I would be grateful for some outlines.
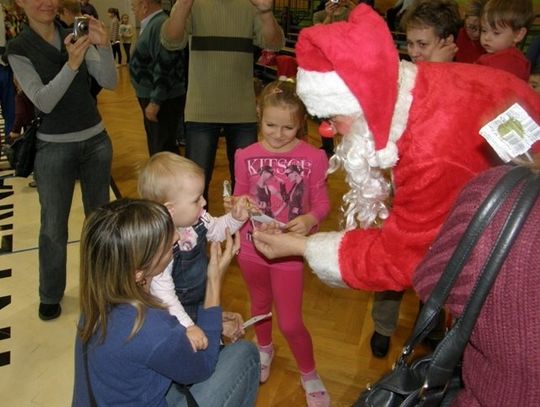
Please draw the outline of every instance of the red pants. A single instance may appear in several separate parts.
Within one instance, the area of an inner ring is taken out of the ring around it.
[[[303,322],[302,313],[303,279],[303,262],[297,261],[276,262],[272,264],[263,264],[260,259],[255,259],[251,256],[242,255],[242,251],[237,259],[249,290],[251,301],[251,312],[252,316],[270,312],[274,303],[279,328],[286,339],[295,358],[300,371],[304,373],[308,373],[315,369],[315,364],[311,337]],[[255,328],[258,344],[264,346],[272,343],[272,319],[267,319],[256,324]]]

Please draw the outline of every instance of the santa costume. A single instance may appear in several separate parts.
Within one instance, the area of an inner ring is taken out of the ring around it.
[[[332,162],[335,167],[344,166],[351,190],[345,197],[347,230],[341,232],[319,233],[308,237],[305,255],[309,265],[319,278],[329,284],[373,291],[391,290],[399,291],[411,286],[411,276],[436,235],[459,191],[472,177],[495,163],[488,144],[478,133],[481,127],[517,102],[539,123],[540,119],[540,97],[526,83],[507,72],[470,64],[424,62],[416,64],[399,60],[397,49],[383,19],[369,7],[360,4],[353,11],[348,21],[310,27],[301,31],[296,47],[298,65],[297,91],[312,115],[323,118],[343,115],[356,116],[351,134],[345,134]]]

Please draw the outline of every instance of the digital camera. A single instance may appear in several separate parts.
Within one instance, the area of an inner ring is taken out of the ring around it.
[[[330,0],[330,2],[336,4],[340,3],[340,0]]]
[[[81,37],[88,35],[89,26],[88,25],[89,21],[87,17],[75,17],[75,19],[73,27],[73,40],[75,41]]]

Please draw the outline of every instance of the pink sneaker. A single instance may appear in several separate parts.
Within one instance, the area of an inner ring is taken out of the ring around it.
[[[270,373],[270,369],[271,365],[274,355],[274,350],[272,349],[271,353],[266,352],[259,350],[260,360],[260,369],[261,367],[260,376],[260,383],[264,383],[268,380]]]
[[[304,382],[303,378],[301,378],[301,384],[305,391],[307,404],[308,407],[331,407],[330,397],[320,378],[318,379],[308,380]]]

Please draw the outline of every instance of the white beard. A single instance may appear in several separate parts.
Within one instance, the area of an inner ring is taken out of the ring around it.
[[[397,163],[397,146],[390,140],[384,150],[375,151],[374,141],[363,114],[359,113],[355,118],[349,134],[344,135],[341,143],[336,147],[335,154],[331,159],[328,172],[332,173],[341,168],[346,171],[346,182],[351,188],[343,197],[344,226],[347,231],[358,227],[365,228],[372,226],[377,219],[383,220],[387,218],[389,214],[387,203],[392,190],[391,182],[384,177],[382,169],[390,168]]]

